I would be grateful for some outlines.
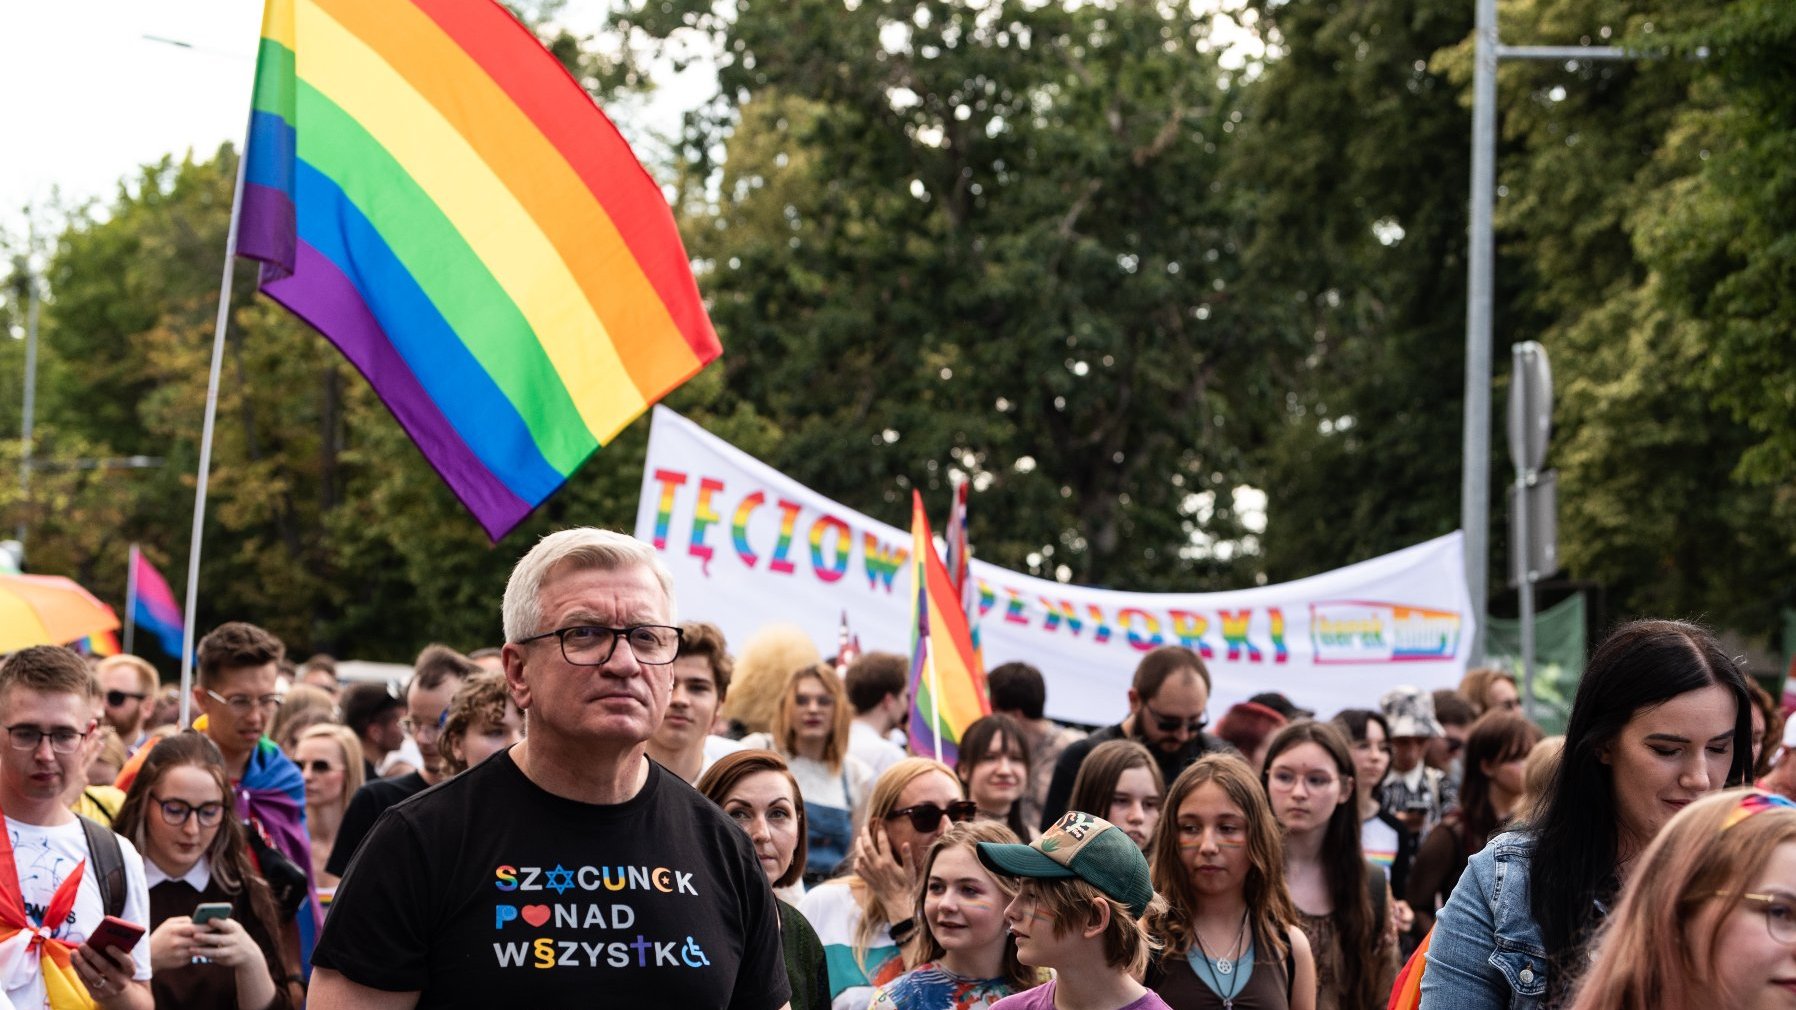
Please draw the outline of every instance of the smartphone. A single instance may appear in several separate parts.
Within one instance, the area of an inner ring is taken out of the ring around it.
[[[231,919],[233,908],[231,903],[225,902],[201,903],[192,914],[191,921],[197,925],[220,919]]]
[[[142,937],[147,929],[142,925],[132,923],[114,916],[106,916],[88,939],[87,944],[99,950],[116,949],[129,952]]]

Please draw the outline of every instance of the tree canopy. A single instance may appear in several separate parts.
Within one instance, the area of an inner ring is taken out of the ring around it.
[[[1051,578],[1134,589],[1218,589],[1304,576],[1440,535],[1459,524],[1471,6],[1458,0],[1247,0],[1222,12],[1169,3],[1047,3],[1012,0],[652,0],[618,5],[607,41],[551,29],[552,4],[526,17],[595,96],[625,102],[650,83],[647,67],[675,41],[717,54],[719,95],[690,114],[652,169],[677,193],[676,210],[726,355],[669,399],[708,428],[849,506],[902,525],[913,486],[940,509],[951,469],[972,478],[971,538],[981,558]],[[1796,596],[1796,352],[1795,12],[1779,0],[1511,0],[1501,9],[1505,41],[1624,44],[1642,55],[1628,62],[1506,63],[1501,74],[1496,361],[1516,339],[1546,344],[1560,389],[1550,461],[1561,469],[1561,553],[1568,575],[1604,585],[1617,612],[1690,615],[1760,634]],[[499,589],[521,546],[560,524],[631,525],[648,422],[634,424],[498,547],[491,546],[355,372],[310,330],[255,293],[247,265],[234,286],[198,624],[253,618],[302,648],[402,660],[433,639],[464,648],[496,643]],[[212,319],[236,156],[227,150],[147,165],[104,206],[73,211],[47,269],[36,454],[31,500],[0,486],[0,518],[30,523],[30,563],[118,596],[130,540],[182,586]],[[160,469],[77,469],[53,464],[138,454],[164,458]],[[1506,539],[1500,491],[1492,497],[1493,580],[1500,583]],[[0,468],[16,473],[17,413],[0,419]],[[21,345],[0,339],[0,380],[17,389]],[[1490,465],[1499,490],[1508,471],[1499,422]],[[21,298],[7,296],[0,324],[20,325]]]

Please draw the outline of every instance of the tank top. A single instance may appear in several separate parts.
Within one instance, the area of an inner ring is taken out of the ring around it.
[[[1160,957],[1157,972],[1150,972],[1149,985],[1173,1010],[1222,1010],[1224,1000],[1193,972],[1191,965],[1183,955]],[[1264,960],[1259,953],[1272,949],[1256,937],[1254,944],[1254,968],[1248,981],[1233,998],[1233,1010],[1289,1010],[1289,974],[1292,969],[1288,947],[1286,955],[1276,960]]]

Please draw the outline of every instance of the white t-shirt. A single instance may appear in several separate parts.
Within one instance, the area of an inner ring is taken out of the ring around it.
[[[703,760],[700,771],[701,775],[725,755],[744,749],[743,745],[737,741],[713,734],[708,734],[703,741]]]
[[[855,719],[851,724],[849,743],[849,755],[861,760],[871,768],[875,779],[893,764],[907,756],[906,752],[865,723]]]
[[[5,822],[27,912],[35,922],[41,917],[62,881],[88,857],[85,834],[79,822],[73,819],[63,824],[48,827],[24,823],[7,816]],[[90,864],[83,872],[69,920],[52,928],[52,935],[73,948],[84,943],[105,916],[101,885]],[[130,841],[120,836],[126,883],[126,900],[120,919],[149,926],[148,890],[143,860]],[[15,1007],[36,1009],[47,1006],[47,995],[43,979],[33,960],[32,969],[8,977],[29,976],[22,984],[6,988],[5,995]],[[147,981],[151,976],[148,929],[131,951],[137,967],[134,978]],[[0,965],[0,973],[12,966]]]

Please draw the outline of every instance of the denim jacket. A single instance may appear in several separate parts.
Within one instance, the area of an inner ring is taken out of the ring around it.
[[[1482,851],[1470,857],[1466,870],[1436,920],[1421,988],[1420,1010],[1537,1010],[1545,1006],[1548,961],[1541,932],[1530,911],[1530,862],[1535,845],[1532,834],[1509,831],[1492,840]]]

